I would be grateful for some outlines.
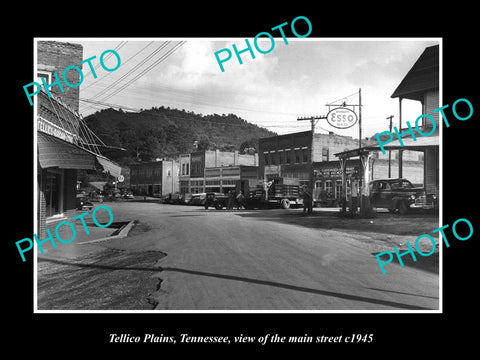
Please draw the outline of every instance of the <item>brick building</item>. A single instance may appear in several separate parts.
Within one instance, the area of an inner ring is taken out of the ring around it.
[[[43,78],[49,84],[55,81],[54,73],[56,72],[61,80],[64,69],[70,66],[74,65],[82,68],[81,62],[83,59],[83,49],[82,45],[63,42],[51,41],[37,41],[37,78]],[[58,86],[54,86],[49,89],[52,95],[59,99],[68,107],[78,114],[79,108],[79,87],[71,87],[63,85],[63,93]],[[76,84],[79,80],[79,73],[73,69],[66,72],[65,77],[70,84]]]
[[[309,171],[311,152],[311,131],[306,131],[260,139],[259,144],[259,176],[263,179],[270,180],[279,177],[291,180],[297,180],[299,185],[308,184],[309,180]],[[342,180],[339,161],[334,154],[358,148],[358,140],[351,137],[336,134],[330,132],[326,134],[314,133],[313,146],[314,199],[319,200],[324,196],[339,200],[342,195]],[[423,183],[423,169],[422,154],[414,151],[404,153],[404,171],[414,183]],[[383,178],[388,176],[388,156],[376,154],[375,166],[372,178]],[[346,175],[350,177],[358,174],[360,170],[360,161],[358,156],[350,158],[346,164]],[[392,170],[398,164],[395,154],[391,164]]]
[[[37,116],[37,193],[38,199],[37,220],[38,226],[37,233],[41,239],[46,237],[45,228],[55,225],[59,221],[76,215],[77,171],[81,169],[105,171],[117,178],[120,174],[120,167],[103,156],[100,151],[102,144],[92,144],[93,133],[86,127],[78,113],[79,105],[79,97],[78,88],[63,87],[65,92],[61,92],[58,85],[50,87],[51,97],[43,89],[33,98]],[[51,84],[55,79],[54,72],[61,75],[66,67],[72,65],[81,65],[83,49],[81,45],[48,41],[37,41],[37,76],[45,78],[47,84]],[[78,83],[79,77],[78,72],[74,71],[65,74],[71,83]]]
[[[259,177],[269,180],[279,177],[287,179],[291,182],[295,181],[300,185],[308,184],[309,176],[312,138],[311,131],[300,132],[260,139],[259,144],[260,161]],[[322,196],[327,195],[335,198],[340,196],[338,183],[341,179],[339,162],[334,157],[334,153],[356,147],[359,141],[349,136],[338,135],[331,132],[327,134],[314,133],[313,142],[314,200],[319,201]],[[356,161],[351,161],[347,169],[347,173],[354,173],[357,165]]]

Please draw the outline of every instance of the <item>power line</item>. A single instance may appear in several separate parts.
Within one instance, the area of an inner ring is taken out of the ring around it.
[[[101,63],[99,63],[93,67],[93,72],[92,71],[88,72],[84,75],[84,78],[86,78],[91,75],[93,76],[93,74],[94,71],[99,69],[101,65]],[[129,42],[127,41],[120,42],[113,50],[117,52],[125,45]],[[108,60],[113,54],[111,52],[107,54],[103,60],[104,61]]]
[[[122,66],[124,66],[131,60],[141,52],[149,46],[155,42],[153,41],[149,43],[129,58],[123,62],[122,61]],[[98,84],[98,82],[92,82],[92,83],[88,85],[81,88],[82,92],[93,85]],[[105,75],[102,79],[103,80],[108,76],[113,74],[113,72],[109,72],[109,73]],[[113,83],[109,85],[107,86],[112,86],[113,84]],[[111,55],[110,53],[109,55]]]
[[[142,76],[146,74],[146,73],[150,71],[163,61],[170,56],[179,48],[183,45],[184,45],[185,41],[183,41],[176,45],[165,54],[132,79],[115,91],[107,96],[104,97],[100,100],[106,100],[110,98],[118,93],[122,91]]]
[[[119,83],[142,66],[149,60],[152,58],[168,45],[169,42],[164,42],[149,54],[131,69],[129,70],[119,78],[112,83],[96,94],[90,97],[90,99],[100,97]],[[89,107],[87,107],[84,111],[89,109]]]

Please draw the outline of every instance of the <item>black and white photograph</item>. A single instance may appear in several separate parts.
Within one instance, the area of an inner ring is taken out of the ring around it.
[[[86,356],[164,356],[187,353],[211,357],[217,352],[271,355],[275,352],[343,356],[345,351],[357,356],[395,353],[435,355],[449,348],[471,348],[475,332],[466,328],[474,319],[478,232],[475,157],[478,97],[473,88],[478,77],[473,32],[473,12],[459,3],[437,12],[403,2],[378,8],[366,4],[305,7],[298,11],[283,5],[263,13],[242,3],[213,13],[213,5],[170,12],[162,5],[112,4],[108,10],[53,8],[18,17],[23,33],[4,30],[8,42],[6,96],[4,176],[7,280],[4,296],[8,302],[7,343],[18,349],[31,345],[55,357],[70,355],[62,349]]]
[[[36,306],[38,311],[118,310],[167,311],[441,311],[439,248],[439,209],[441,188],[440,133],[439,107],[441,39],[354,39],[276,38],[265,36],[251,41],[236,38],[229,40],[189,39],[36,39],[38,79],[27,89],[37,112],[38,245],[36,251]],[[223,53],[237,55],[222,63]],[[424,233],[432,236],[417,240]]]

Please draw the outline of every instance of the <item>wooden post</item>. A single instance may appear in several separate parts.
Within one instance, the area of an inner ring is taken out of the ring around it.
[[[391,150],[389,150],[388,165],[388,178],[391,178]],[[390,119],[389,130],[391,134],[392,131],[392,120],[394,116],[392,115],[391,115],[385,119]]]
[[[399,149],[398,152],[398,177],[401,178],[403,177],[403,150]],[[402,99],[400,96],[399,101],[399,129],[401,132],[402,126]]]

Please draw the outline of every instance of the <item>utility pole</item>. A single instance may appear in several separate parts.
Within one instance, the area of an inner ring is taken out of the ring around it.
[[[364,192],[364,188],[368,185],[364,183],[364,173],[363,168],[362,155],[359,153],[360,167],[360,173],[359,175],[361,182],[362,185],[360,189],[360,193],[358,197],[359,201],[360,209],[361,214],[364,215],[364,202],[363,198]],[[362,142],[362,116],[361,112],[362,108],[361,93],[361,88],[359,88],[359,93],[358,91],[359,99],[359,151],[360,153],[361,152]]]
[[[302,121],[309,120],[311,123],[311,144],[310,148],[309,171],[309,188],[311,196],[313,203],[314,185],[314,173],[313,166],[314,144],[314,138],[315,126],[317,122],[321,119],[325,119],[328,117],[324,116],[311,116],[313,117],[297,118],[297,121]]]
[[[391,150],[389,150],[388,165],[388,178],[391,178]],[[394,116],[395,115],[391,115],[385,119],[389,120],[388,119],[390,120],[389,129],[389,130],[391,134],[392,128],[392,120]]]

